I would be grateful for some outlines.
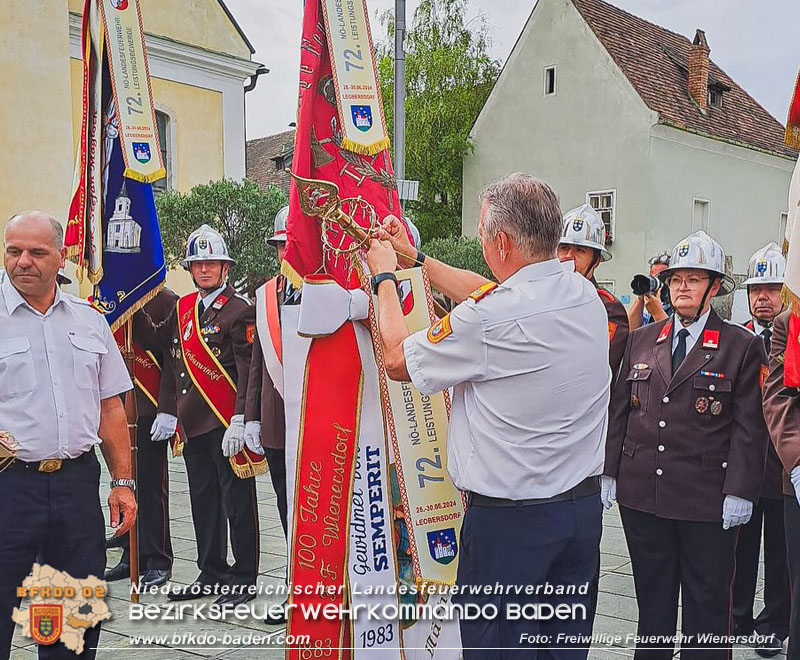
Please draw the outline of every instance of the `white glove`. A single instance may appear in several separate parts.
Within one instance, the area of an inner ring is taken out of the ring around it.
[[[164,413],[158,413],[150,430],[152,442],[163,442],[175,435],[177,426],[177,418],[172,415]]]
[[[243,449],[245,442],[245,432],[244,415],[233,415],[229,427],[225,430],[221,446],[224,457],[231,457],[237,454]]]
[[[610,509],[616,501],[616,492],[617,482],[616,478],[604,475],[600,475],[600,482],[601,491],[600,495],[602,504],[606,510]]]
[[[753,503],[747,500],[731,495],[727,495],[724,500],[722,513],[723,529],[729,529],[732,527],[745,524],[750,520],[753,509]]]
[[[799,505],[800,503],[800,466],[796,466],[791,472],[790,477],[791,482],[794,488],[796,497],[798,500]]]
[[[245,425],[244,437],[245,439],[245,444],[250,451],[259,455],[264,455],[264,451],[261,442],[261,422],[257,421],[248,421]]]

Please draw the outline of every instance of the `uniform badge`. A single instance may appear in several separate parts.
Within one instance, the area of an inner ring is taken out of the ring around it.
[[[227,296],[219,295],[216,299],[212,306],[212,308],[218,311],[226,304],[228,300]]]
[[[760,389],[763,390],[765,382],[769,374],[769,369],[766,365],[762,365],[760,369]]]
[[[450,320],[450,316],[449,314],[444,317],[433,324],[428,330],[427,337],[430,342],[435,344],[440,342],[453,333]]]
[[[631,408],[639,410],[641,405],[639,397],[635,394],[631,394]]]
[[[699,397],[696,401],[695,408],[698,413],[703,414],[707,412],[709,405],[709,400],[705,397]]]
[[[725,374],[721,372],[715,372],[702,370],[698,373],[702,376],[705,376],[720,379],[725,379]],[[708,355],[706,359],[711,358]]]
[[[638,363],[634,365],[633,364],[633,369],[639,371],[637,370],[642,370],[649,369],[649,365],[645,363]]]
[[[612,341],[617,329],[618,325],[617,323],[610,321],[608,321],[608,325],[609,341],[610,343]]]
[[[210,325],[204,327],[201,331],[201,335],[205,336],[217,334],[221,332],[221,327],[218,325]]]
[[[670,320],[662,329],[660,333],[657,338],[656,343],[659,344],[666,340],[669,336],[672,330],[672,323]]]
[[[717,330],[704,330],[702,340],[702,348],[718,349],[719,345],[719,338],[720,332]]]
[[[723,410],[723,406],[722,402],[717,400],[711,403],[711,414],[715,416],[719,416]]]
[[[193,328],[193,321],[191,320],[190,319],[186,326],[185,330],[183,334],[183,339],[184,341],[188,341],[191,336]]]
[[[47,645],[53,644],[58,641],[62,634],[63,612],[63,604],[32,604],[29,611],[30,619],[30,630],[31,636],[38,644]]]
[[[583,228],[584,224],[584,220],[580,217],[576,217],[573,222],[572,226],[574,231],[577,232],[581,232]]]
[[[215,346],[211,348],[211,351],[215,357],[220,357],[221,353],[221,349],[218,347]]]
[[[678,251],[678,255],[682,258],[688,256],[689,252],[689,244],[688,242],[684,242],[679,246]]]
[[[255,324],[247,324],[246,329],[246,338],[247,342],[251,344],[254,343],[255,333]]]
[[[487,295],[493,291],[498,287],[498,284],[493,282],[488,282],[468,295],[468,298],[472,299],[476,303],[483,299]]]

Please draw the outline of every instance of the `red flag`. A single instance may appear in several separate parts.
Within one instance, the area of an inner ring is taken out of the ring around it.
[[[370,225],[371,205],[380,223],[389,215],[402,217],[394,174],[388,151],[384,150],[374,155],[361,155],[342,148],[342,130],[337,109],[336,93],[320,0],[307,0],[305,4],[301,49],[299,105],[292,170],[295,175],[332,182],[338,185],[344,211],[363,227]],[[303,276],[323,270],[334,277],[343,286],[351,288],[358,285],[351,276],[348,260],[329,251],[324,255],[322,236],[319,221],[302,213],[296,184],[292,181],[290,192],[290,209],[287,230],[287,245],[282,271],[296,287],[301,287]],[[327,232],[327,240],[336,246],[348,247],[353,241],[334,229]]]
[[[787,145],[800,150],[800,73],[798,73],[794,92],[789,111],[785,133],[785,141]]]

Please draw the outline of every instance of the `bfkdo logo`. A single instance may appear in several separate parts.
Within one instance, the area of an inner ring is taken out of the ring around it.
[[[35,604],[30,606],[30,629],[32,638],[40,644],[47,645],[54,644],[60,637],[62,632],[63,616],[63,608],[62,604],[54,605]]]

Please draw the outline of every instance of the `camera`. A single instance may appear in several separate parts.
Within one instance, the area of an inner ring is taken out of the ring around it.
[[[631,282],[631,288],[633,293],[638,296],[648,294],[654,294],[661,288],[662,284],[657,278],[650,275],[640,274],[636,274]]]

